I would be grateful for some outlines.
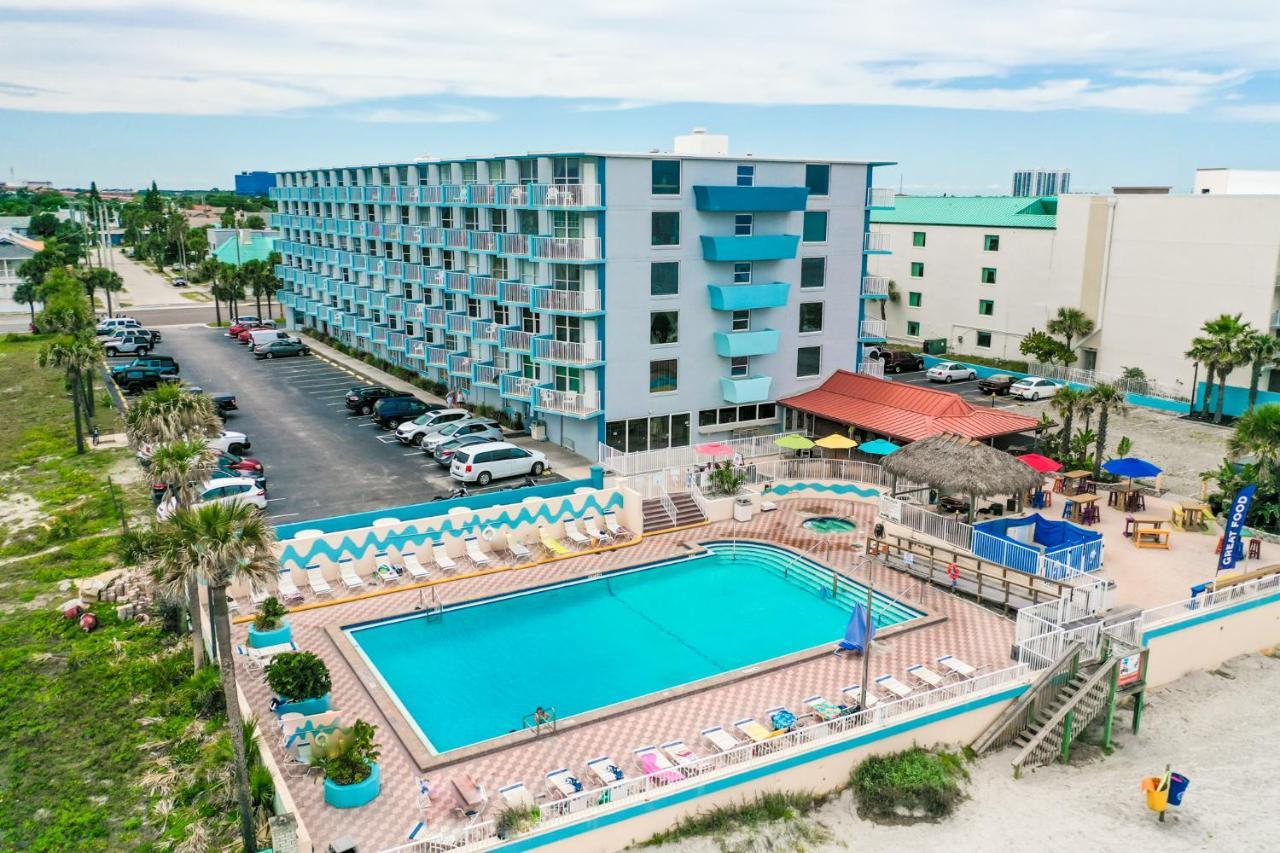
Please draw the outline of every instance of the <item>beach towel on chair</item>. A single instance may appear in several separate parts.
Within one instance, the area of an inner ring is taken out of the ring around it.
[[[774,713],[771,718],[771,724],[775,730],[789,730],[796,722],[796,716],[785,708]]]

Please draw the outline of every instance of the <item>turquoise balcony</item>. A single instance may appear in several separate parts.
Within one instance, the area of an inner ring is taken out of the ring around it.
[[[804,187],[776,186],[754,186],[750,187],[728,186],[700,186],[694,185],[696,210],[710,212],[746,212],[803,211],[807,203],[808,189]]]
[[[755,356],[776,353],[780,338],[780,331],[773,329],[736,332],[715,332],[716,353],[722,357],[732,357]]]
[[[767,401],[771,399],[770,393],[772,378],[765,376],[750,376],[737,378],[720,378],[723,399],[725,402],[739,404]]]
[[[799,235],[777,235],[727,236],[701,235],[701,241],[705,260],[715,262],[732,262],[795,259],[800,239]]]
[[[711,309],[719,311],[750,310],[785,306],[788,298],[790,285],[785,282],[770,282],[766,283],[727,285],[708,285]]]

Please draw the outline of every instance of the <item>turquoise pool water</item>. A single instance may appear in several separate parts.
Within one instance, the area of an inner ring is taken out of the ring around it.
[[[856,524],[848,519],[833,517],[815,517],[807,519],[802,522],[802,527],[820,533],[850,533],[856,531]]]
[[[708,554],[643,566],[593,578],[449,608],[439,620],[417,613],[344,629],[434,752],[445,752],[519,730],[523,718],[539,707],[555,708],[561,719],[838,640],[844,632],[854,601],[866,601],[866,589],[842,578],[833,600],[830,569],[768,545],[724,542],[707,544]],[[872,611],[880,627],[919,617],[921,612],[876,594]]]

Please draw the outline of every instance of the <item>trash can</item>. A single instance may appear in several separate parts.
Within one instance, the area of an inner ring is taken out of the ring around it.
[[[1168,796],[1168,805],[1180,806],[1186,789],[1189,784],[1189,778],[1177,773],[1172,773],[1170,777]]]
[[[749,498],[741,497],[735,500],[733,514],[734,520],[740,522],[749,522],[752,518],[753,509],[751,500]]]
[[[1146,802],[1149,809],[1158,812],[1166,811],[1169,795],[1168,787],[1164,785],[1164,777],[1147,777],[1142,780],[1141,788],[1146,794]]]
[[[539,421],[535,421],[530,424],[530,434],[532,439],[536,441],[545,441],[547,434],[546,426],[545,422]]]

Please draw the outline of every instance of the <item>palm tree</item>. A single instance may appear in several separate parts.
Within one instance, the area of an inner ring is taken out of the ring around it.
[[[280,289],[282,283],[275,273],[276,267],[283,263],[281,252],[271,251],[266,262],[266,270],[265,283],[268,311],[268,315],[266,319],[270,319],[273,315],[271,304],[274,293]]]
[[[1054,318],[1049,321],[1046,326],[1046,331],[1050,334],[1064,337],[1067,351],[1071,351],[1073,338],[1082,338],[1090,334],[1094,328],[1094,323],[1081,309],[1060,307]]]
[[[215,437],[222,432],[222,422],[211,399],[206,395],[189,393],[174,383],[163,383],[153,390],[141,396],[125,413],[125,429],[133,443],[140,446],[146,444],[157,445],[182,439]]]
[[[208,257],[201,261],[196,272],[201,279],[210,282],[210,293],[215,305],[215,319],[216,325],[221,326],[221,290],[218,279],[221,265],[215,257]]]
[[[178,508],[190,508],[204,484],[209,480],[214,468],[215,454],[201,439],[181,439],[158,445],[151,456],[151,469],[155,480],[166,484]],[[204,665],[203,620],[199,599],[197,578],[191,576],[185,589],[191,626],[191,635],[194,669],[198,670]]]
[[[1210,374],[1218,377],[1218,391],[1215,408],[1214,423],[1222,423],[1225,393],[1228,376],[1237,366],[1246,363],[1242,354],[1244,340],[1253,332],[1251,325],[1241,320],[1242,314],[1231,315],[1223,314],[1218,317],[1203,324],[1202,329],[1211,343],[1210,366]]]
[[[1088,393],[1092,407],[1098,412],[1099,416],[1093,471],[1095,478],[1099,475],[1106,444],[1110,413],[1114,412],[1124,415],[1128,412],[1124,393],[1114,385],[1103,383],[1093,387]]]
[[[219,664],[234,757],[234,775],[244,849],[250,853],[256,849],[254,817],[250,797],[248,765],[244,740],[240,735],[243,725],[236,682],[226,596],[226,588],[235,581],[262,584],[277,572],[277,562],[272,550],[275,533],[253,506],[236,503],[210,503],[194,508],[179,509],[159,527],[157,570],[162,583],[173,590],[184,589],[192,579],[206,584],[210,600]]]
[[[891,302],[897,304],[900,300],[900,295],[896,285],[896,281],[890,279],[887,285],[887,298],[883,300],[878,300],[881,321],[886,321],[887,303]]]
[[[1192,360],[1194,364],[1193,379],[1191,394],[1192,398],[1191,415],[1195,415],[1195,395],[1198,389],[1198,372],[1201,365],[1205,365],[1207,377],[1204,393],[1201,400],[1201,413],[1203,417],[1208,417],[1210,391],[1213,383],[1212,372],[1209,366],[1214,353],[1213,343],[1207,338],[1199,336],[1194,338],[1190,349],[1184,353],[1185,357]]]
[[[1074,417],[1084,400],[1085,392],[1077,390],[1068,385],[1064,385],[1051,399],[1051,407],[1062,417],[1063,425],[1061,432],[1061,445],[1060,454],[1065,459],[1070,453],[1070,446]]]
[[[1270,334],[1263,332],[1256,332],[1244,337],[1241,354],[1251,366],[1247,410],[1254,410],[1256,403],[1262,370],[1273,365],[1280,357],[1280,340]]]
[[[1228,443],[1228,449],[1233,458],[1252,457],[1257,460],[1259,478],[1273,484],[1277,481],[1276,467],[1280,454],[1280,405],[1269,404],[1252,409],[1239,417],[1234,425],[1235,429]]]
[[[28,304],[30,313],[30,321],[33,327],[35,326],[35,318],[34,303],[41,300],[38,286],[30,281],[24,281],[15,288],[13,294],[13,298],[15,302]]]
[[[64,370],[71,393],[77,454],[83,454],[86,450],[82,425],[82,404],[83,400],[82,379],[84,372],[101,359],[101,353],[96,346],[72,337],[64,337],[43,347],[39,354],[38,362],[41,367],[58,367]]]

